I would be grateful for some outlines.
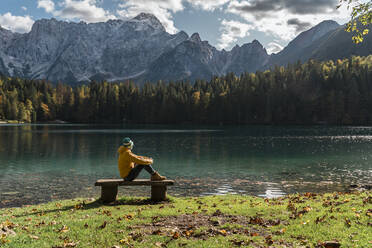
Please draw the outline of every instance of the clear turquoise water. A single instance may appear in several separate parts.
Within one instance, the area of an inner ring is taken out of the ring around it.
[[[93,186],[95,181],[100,178],[118,178],[116,151],[123,137],[130,136],[135,142],[134,153],[153,157],[155,161],[154,166],[161,173],[178,182],[168,190],[171,195],[200,195],[233,193],[250,194],[268,197],[273,197],[295,192],[344,190],[351,184],[370,184],[372,173],[372,127],[282,127],[260,126],[227,127],[143,126],[52,125],[0,125],[0,207],[38,203],[57,199],[81,196],[88,197],[98,197],[100,189]],[[148,195],[150,190],[146,187],[120,187],[120,194]],[[140,177],[149,177],[144,170]]]

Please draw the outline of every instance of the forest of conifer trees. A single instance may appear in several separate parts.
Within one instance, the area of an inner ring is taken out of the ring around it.
[[[221,77],[215,77],[209,81],[198,80],[193,84],[189,82],[147,83],[140,87],[132,82],[113,83],[105,82],[92,82],[86,85],[72,86],[60,83],[55,84],[42,80],[34,80],[0,77],[0,120],[15,120],[27,122],[44,122],[58,120],[76,123],[106,123],[189,124],[326,124],[363,125],[372,124],[372,55],[365,57],[355,57],[344,60],[321,62],[311,60],[304,64],[298,63],[282,67],[276,67],[269,71],[235,75],[231,73]]]

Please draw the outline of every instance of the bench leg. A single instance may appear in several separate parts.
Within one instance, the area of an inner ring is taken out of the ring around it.
[[[167,186],[161,185],[162,186],[158,186],[152,185],[151,188],[151,200],[154,201],[162,201],[166,200],[166,196]]]
[[[102,186],[101,193],[101,199],[104,203],[108,203],[112,202],[116,200],[118,190],[118,186],[116,185],[112,186]]]

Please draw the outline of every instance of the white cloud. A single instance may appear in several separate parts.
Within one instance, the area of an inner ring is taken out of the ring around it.
[[[116,19],[116,16],[112,15],[109,11],[107,11],[102,8],[97,6],[100,0],[63,0],[59,5],[60,8],[58,9],[55,8],[55,3],[51,0],[38,0],[38,8],[43,8],[48,13],[54,14],[53,16],[71,20],[76,19],[90,23],[93,22],[97,22],[106,21],[110,19]]]
[[[209,11],[213,11],[217,8],[219,8],[223,6],[225,4],[231,0],[188,0],[186,1],[190,3],[195,7],[200,7],[204,10]]]
[[[288,25],[294,20],[298,20],[300,23],[305,24],[309,27],[313,26],[324,20],[335,20],[340,22],[349,16],[349,11],[344,7],[343,7],[336,11],[336,4],[333,9],[331,4],[333,0],[328,0],[329,2],[323,10],[316,12],[317,9],[311,5],[309,1],[304,1],[302,2],[308,4],[301,9],[301,0],[294,6],[289,6],[287,0],[232,0],[226,9],[227,13],[235,14],[245,19],[248,23],[252,25],[252,29],[263,32],[283,41],[290,41],[303,30],[297,25]]]
[[[42,8],[48,13],[53,13],[55,8],[54,2],[51,0],[38,0],[38,3],[37,8]]]
[[[88,22],[88,23],[93,22],[97,22],[106,21],[110,19],[116,19],[116,17],[105,10],[103,8],[97,7],[97,0],[85,0],[79,1],[69,0],[65,0],[62,4],[63,9],[54,13],[58,16],[67,19],[77,19]]]
[[[62,18],[69,19],[78,19],[89,23],[93,22],[97,22],[106,21],[110,19],[116,19],[116,17],[105,10],[103,8],[97,7],[97,0],[83,0],[79,1],[71,0],[66,0],[61,4],[62,10],[55,11],[54,14]]]
[[[229,47],[230,45],[238,40],[238,38],[244,38],[244,37],[249,35],[249,30],[253,28],[252,25],[247,24],[236,21],[228,21],[224,19],[223,21],[222,19],[220,31],[222,32],[221,36],[218,40],[218,42],[217,47],[221,49]]]
[[[172,12],[173,13],[184,10],[184,7],[181,0],[122,0],[123,2],[119,6],[120,9],[116,13],[123,18],[131,18],[137,15],[142,12],[154,14],[164,26],[167,31],[171,33],[176,33],[178,30],[174,25]]]
[[[268,45],[267,49],[266,47],[268,54],[277,53],[281,51],[284,47],[281,45],[275,42],[270,42]]]
[[[21,6],[22,10],[27,11],[27,7],[23,6],[22,7]]]
[[[30,31],[34,22],[31,18],[31,17],[27,15],[25,16],[14,16],[9,12],[2,15],[0,15],[0,25],[3,27],[12,31],[21,33],[25,33]]]

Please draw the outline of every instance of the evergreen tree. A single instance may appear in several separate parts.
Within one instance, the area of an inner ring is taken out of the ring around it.
[[[320,62],[311,60],[303,64],[298,62],[284,67],[275,67],[270,71],[251,73],[244,73],[238,77],[232,73],[222,77],[214,77],[208,82],[204,80],[196,80],[194,84],[187,82],[168,82],[146,83],[141,87],[130,81],[120,83],[92,82],[88,85],[73,87],[61,83],[54,85],[43,80],[24,80],[16,78],[0,77],[0,118],[30,122],[41,121],[49,121],[57,119],[73,122],[146,123],[245,124],[319,124],[317,123],[364,125],[372,124],[372,55],[367,57],[354,57],[342,60]]]

